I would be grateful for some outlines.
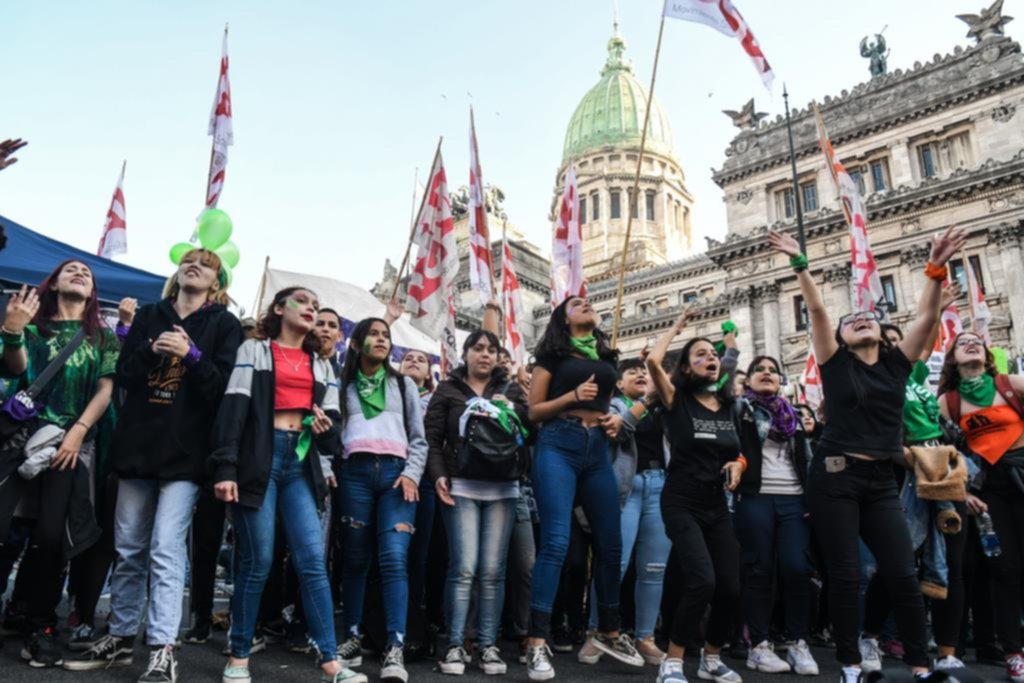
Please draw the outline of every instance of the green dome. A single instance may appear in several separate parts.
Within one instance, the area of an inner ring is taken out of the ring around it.
[[[601,73],[601,80],[585,95],[572,116],[566,133],[562,163],[608,146],[639,148],[647,98],[647,91],[636,78],[630,63],[622,57],[627,45],[616,31],[608,43],[608,59]],[[644,150],[674,157],[674,143],[670,125],[656,98],[653,104]]]

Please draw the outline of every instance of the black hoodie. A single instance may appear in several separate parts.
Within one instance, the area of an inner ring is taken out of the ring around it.
[[[221,304],[210,303],[182,320],[168,299],[139,309],[123,346],[117,366],[117,386],[126,392],[124,404],[120,410],[111,453],[112,468],[120,478],[203,482],[206,478],[205,460],[211,449],[211,430],[242,340],[239,320]],[[181,326],[201,352],[201,359],[190,368],[177,359],[153,353],[151,345],[163,332],[172,331],[175,324]]]

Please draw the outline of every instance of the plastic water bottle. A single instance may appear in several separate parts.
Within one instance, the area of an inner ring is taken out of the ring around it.
[[[980,540],[984,554],[988,557],[999,557],[1001,554],[1001,546],[998,536],[995,532],[993,523],[990,515],[986,511],[977,518],[979,528]]]

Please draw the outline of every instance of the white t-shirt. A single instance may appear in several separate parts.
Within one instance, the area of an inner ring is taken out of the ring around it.
[[[760,494],[787,495],[799,495],[803,493],[803,489],[790,453],[788,443],[783,443],[767,438],[762,445],[762,461]]]

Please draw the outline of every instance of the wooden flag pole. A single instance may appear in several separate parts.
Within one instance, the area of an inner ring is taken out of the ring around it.
[[[397,295],[400,285],[403,273],[409,261],[412,245],[414,241],[417,227],[416,222],[421,214],[426,201],[432,188],[428,185],[420,202],[419,209],[414,217],[406,250],[398,272],[398,277],[392,292],[390,299],[394,299]],[[430,174],[432,174],[439,155],[443,137],[442,135],[439,139],[435,154],[432,161]],[[428,179],[428,183],[432,184],[433,180],[433,175]]]
[[[211,148],[207,183],[203,203],[203,213],[208,209],[207,202],[208,202],[212,178],[211,173],[213,168],[215,156],[216,134],[214,134],[211,143]],[[189,240],[192,243],[197,242],[199,237],[197,224]],[[218,92],[220,85],[220,68],[218,65]],[[228,24],[226,22],[224,32],[225,38],[228,34]]]
[[[637,202],[646,139],[648,130],[661,45],[665,20],[664,12],[660,21],[655,54],[642,131],[636,172],[630,197],[626,201]],[[612,340],[611,344],[613,348],[617,347],[620,325],[625,273],[632,224],[633,210],[633,204],[628,204],[627,208],[628,212],[626,230],[623,243],[618,281]],[[637,213],[640,205],[636,205]]]
[[[503,219],[502,232],[501,267],[500,266],[501,298],[500,304],[502,311],[502,318],[500,324],[500,339],[503,345],[506,343],[507,329],[505,322],[508,312],[505,308],[507,298],[505,295],[505,273],[506,263],[505,263],[507,243],[507,219]]]

